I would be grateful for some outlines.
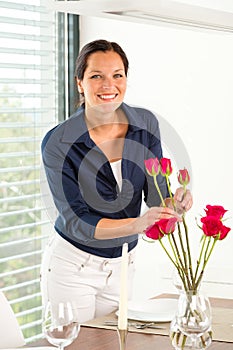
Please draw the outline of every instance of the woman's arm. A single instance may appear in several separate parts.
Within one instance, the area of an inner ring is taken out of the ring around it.
[[[131,235],[139,233],[143,233],[144,230],[149,226],[155,223],[155,221],[162,219],[168,219],[172,217],[176,217],[180,222],[181,220],[180,215],[172,209],[167,207],[151,207],[146,213],[140,217],[136,218],[118,219],[108,219],[104,218],[100,220],[97,224],[95,231],[95,239],[108,239],[122,237]]]
[[[176,212],[172,208],[172,203],[171,198],[166,198],[165,201],[167,207],[151,207],[145,214],[140,217],[136,218],[118,219],[108,219],[104,218],[99,221],[96,227],[95,232],[95,238],[98,239],[115,238],[132,235],[132,234],[143,233],[144,230],[151,225],[156,221],[162,219],[168,219],[172,217],[176,217],[178,221],[182,221],[180,216],[184,211],[188,211],[192,206],[193,200],[191,192],[188,189],[185,194],[183,188],[179,187],[176,191],[174,195],[174,199],[176,204]]]

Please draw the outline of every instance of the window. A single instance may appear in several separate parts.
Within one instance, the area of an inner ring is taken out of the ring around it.
[[[41,164],[40,147],[41,139],[47,130],[58,122],[60,109],[62,115],[64,108],[63,90],[58,90],[59,83],[57,77],[63,78],[63,74],[57,74],[65,69],[57,66],[65,60],[58,60],[58,51],[61,58],[64,47],[57,39],[62,32],[61,22],[62,16],[56,16],[46,8],[46,0],[37,0],[11,1],[0,1],[1,14],[0,45],[0,187],[0,287],[9,300],[24,334],[26,341],[30,341],[41,336],[41,300],[39,278],[41,256],[45,242],[52,229],[45,205],[41,200],[40,187],[40,172]]]

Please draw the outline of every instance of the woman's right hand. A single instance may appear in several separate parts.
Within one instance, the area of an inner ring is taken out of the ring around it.
[[[182,221],[181,217],[177,212],[170,208],[166,207],[152,207],[148,209],[146,213],[139,217],[134,221],[134,227],[135,233],[142,233],[146,230],[145,229],[152,225],[157,221],[161,219],[167,219],[175,217],[178,221]]]
[[[152,207],[146,211],[143,215],[137,218],[113,219],[104,218],[99,221],[96,227],[95,234],[95,239],[109,239],[123,237],[128,236],[139,233],[142,233],[150,226],[161,219],[167,219],[175,217],[179,221],[183,221],[180,215],[172,209],[168,207]]]

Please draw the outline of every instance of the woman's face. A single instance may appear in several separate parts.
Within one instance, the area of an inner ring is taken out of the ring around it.
[[[120,55],[113,51],[101,52],[103,51],[97,51],[89,56],[87,63],[87,67],[84,73],[84,76],[82,80],[77,79],[78,89],[80,93],[84,93],[85,101],[85,108],[94,108],[103,113],[107,113],[115,111],[123,101],[126,90],[127,78],[125,72],[124,65]]]

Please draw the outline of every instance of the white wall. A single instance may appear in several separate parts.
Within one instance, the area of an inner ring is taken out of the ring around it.
[[[103,38],[118,42],[126,52],[130,63],[128,90],[125,102],[149,108],[160,115],[162,137],[165,154],[171,157],[179,168],[188,167],[191,173],[192,179],[192,190],[194,198],[194,205],[187,217],[191,233],[195,235],[200,233],[195,224],[195,216],[199,215],[207,204],[216,204],[223,205],[229,212],[227,226],[233,227],[233,191],[232,187],[233,159],[232,155],[233,109],[232,97],[233,93],[233,34],[176,28],[146,24],[120,22],[113,20],[90,17],[81,17],[81,45],[94,39]],[[172,269],[170,263],[158,244],[148,244],[141,240],[138,255],[137,269],[135,281],[135,298],[145,297],[166,291],[174,291],[170,278]],[[233,230],[225,241],[218,242],[205,273],[205,279],[209,281],[203,286],[211,296],[233,297]],[[182,140],[185,145],[183,149],[178,143]]]

